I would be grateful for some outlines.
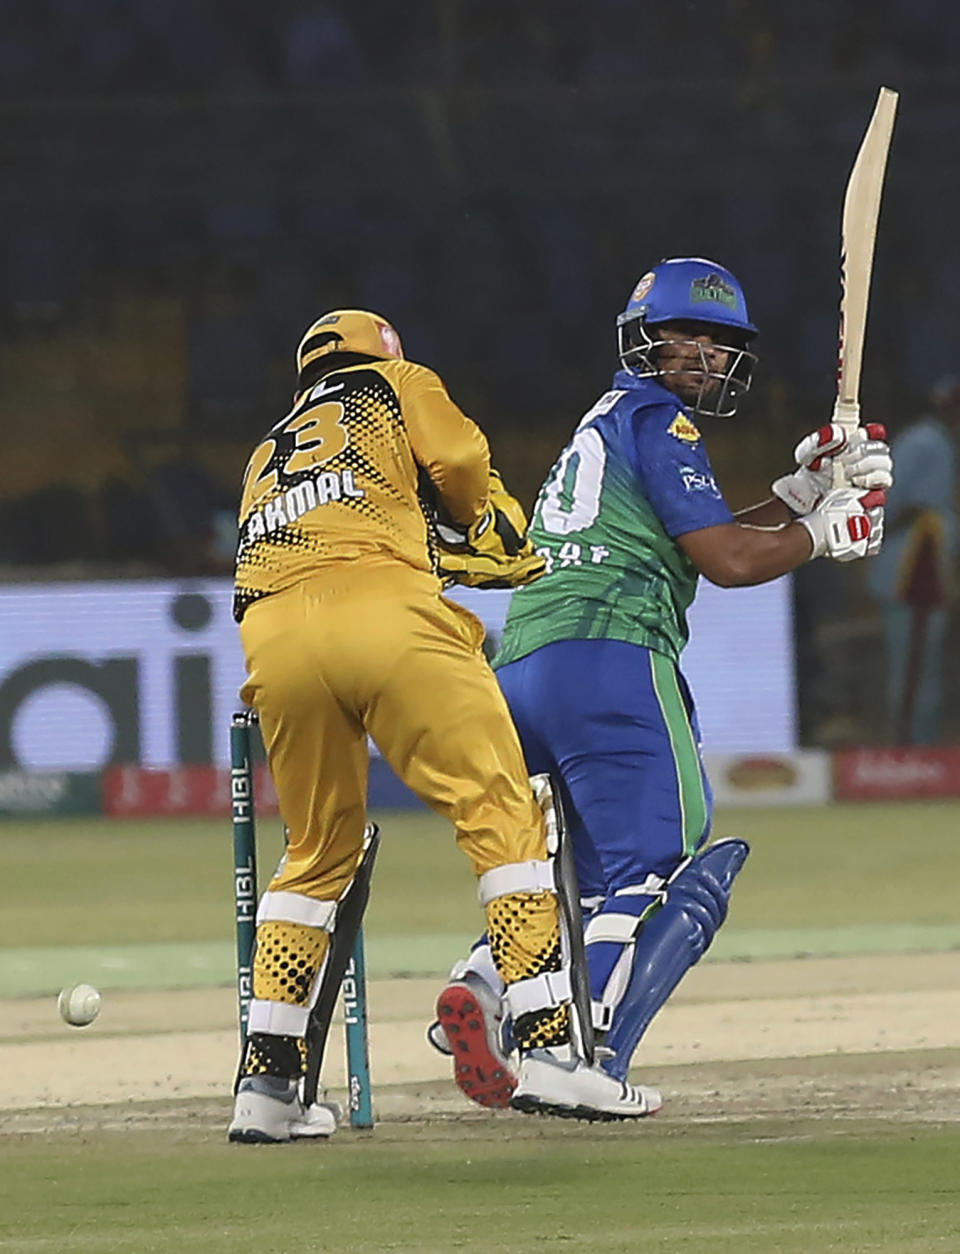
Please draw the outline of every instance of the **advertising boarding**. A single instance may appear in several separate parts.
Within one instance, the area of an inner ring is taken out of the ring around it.
[[[114,763],[166,769],[183,765],[228,764],[228,730],[244,674],[238,631],[231,615],[228,579],[182,581],[126,581],[16,585],[0,590],[0,771],[96,771]],[[784,579],[756,588],[721,590],[703,581],[691,614],[692,641],[684,656],[684,670],[696,700],[707,754],[788,754],[797,744],[790,583]],[[499,637],[511,592],[456,589],[450,593],[484,619],[491,648]]]

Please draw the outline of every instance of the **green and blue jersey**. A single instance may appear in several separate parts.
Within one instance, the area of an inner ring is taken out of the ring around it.
[[[675,541],[683,533],[732,522],[732,514],[717,486],[700,433],[679,400],[654,380],[638,379],[622,369],[614,377],[614,386],[585,415],[545,481],[535,505],[529,533],[537,551],[547,559],[547,572],[540,580],[513,593],[502,642],[494,664],[501,667],[557,640],[607,639],[642,645],[677,661],[687,641],[686,613],[695,595],[699,572]]]

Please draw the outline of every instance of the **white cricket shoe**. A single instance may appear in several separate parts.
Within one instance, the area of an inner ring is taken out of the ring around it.
[[[301,1106],[303,1113],[301,1118],[295,1120],[290,1127],[291,1139],[295,1140],[330,1136],[335,1132],[343,1117],[343,1109],[339,1102],[324,1100],[306,1107]]]
[[[517,1083],[517,1074],[504,1049],[502,1038],[503,1011],[500,999],[481,976],[468,971],[461,979],[452,979],[437,1000],[438,1021],[427,1030],[428,1039],[437,1049],[454,1057],[454,1081],[468,1098],[488,1108],[506,1108]],[[443,1050],[440,1035],[445,1037],[448,1048]]]
[[[336,1131],[337,1121],[334,1104],[315,1104],[306,1109],[299,1098],[297,1082],[264,1075],[243,1078],[240,1083],[235,1101],[234,1117],[228,1129],[228,1140],[237,1143],[284,1143],[297,1139],[328,1137]]]
[[[617,1079],[597,1065],[589,1066],[580,1059],[563,1062],[546,1050],[536,1050],[523,1057],[520,1066],[519,1081],[509,1105],[525,1113],[536,1113],[592,1121],[614,1121],[642,1118],[655,1114],[663,1105],[660,1091],[651,1087],[634,1085]]]

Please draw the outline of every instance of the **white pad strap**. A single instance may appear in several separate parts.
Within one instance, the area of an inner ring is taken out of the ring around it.
[[[258,999],[250,1000],[247,1030],[248,1034],[261,1033],[299,1037],[305,1036],[310,1012],[310,1005],[298,1005]]]
[[[592,1021],[594,1029],[601,1032],[609,1031],[612,1025],[614,1012],[616,1007],[613,1003],[591,1000]]]
[[[592,999],[592,1011],[593,1025],[597,1030],[606,1031],[612,1026],[613,1014],[627,990],[632,976],[634,949],[632,944],[624,947],[612,969],[602,993],[600,1000]]]
[[[543,773],[529,777],[534,796],[543,814],[544,819],[546,843],[548,851],[551,855],[556,854],[559,847],[560,834],[551,780],[549,775]]]
[[[449,977],[451,981],[462,980],[466,974],[472,973],[478,976],[494,991],[498,998],[502,997],[505,987],[504,982],[494,962],[490,943],[476,945],[466,960],[460,960],[454,965]]]
[[[555,892],[553,860],[532,860],[527,862],[507,864],[493,868],[480,876],[478,882],[478,893],[480,904],[484,907],[496,899],[515,893],[530,893]]]
[[[565,967],[560,972],[551,972],[515,982],[506,987],[505,1000],[511,1014],[515,1020],[522,1015],[543,1009],[556,1007],[570,1002],[572,994],[569,969]]]
[[[584,940],[586,944],[601,942],[609,942],[628,944],[634,940],[642,921],[634,915],[599,912],[587,924],[584,930]]]
[[[649,873],[644,881],[638,884],[628,886],[615,891],[614,897],[647,895],[654,896],[660,894],[668,882],[662,877]],[[685,859],[682,865],[686,865],[689,859]]]
[[[334,931],[338,902],[317,900],[294,892],[282,891],[264,893],[261,899],[257,915],[257,924],[268,921],[287,922],[320,929],[329,932]]]
[[[611,1026],[614,1012],[625,994],[631,980],[636,940],[644,921],[654,909],[662,905],[667,899],[668,885],[688,862],[687,857],[668,880],[650,872],[642,882],[619,889],[613,894],[614,898],[627,899],[640,897],[647,898],[648,902],[639,915],[600,910],[591,917],[584,927],[584,944],[606,942],[621,945],[622,949],[608,977],[599,999],[592,999],[592,1014],[594,1029],[606,1032]]]

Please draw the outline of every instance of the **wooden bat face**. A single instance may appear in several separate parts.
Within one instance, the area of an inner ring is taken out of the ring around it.
[[[865,327],[877,224],[887,156],[891,140],[899,93],[885,87],[880,89],[873,115],[864,136],[848,181],[843,208],[841,260],[841,291],[838,348],[837,400],[833,421],[853,427],[859,422],[859,390]]]

